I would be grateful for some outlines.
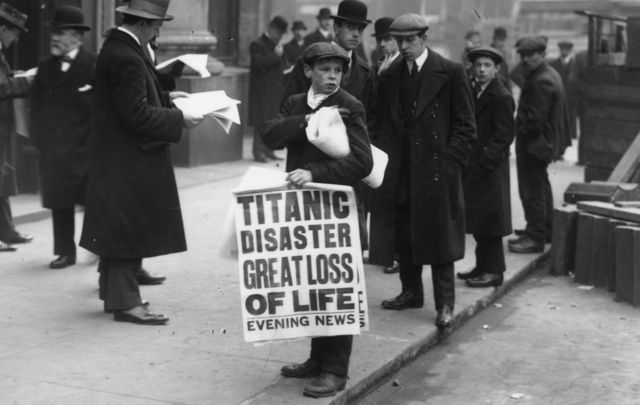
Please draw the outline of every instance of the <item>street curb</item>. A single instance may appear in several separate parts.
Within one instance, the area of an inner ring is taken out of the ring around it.
[[[330,405],[345,405],[352,404],[363,397],[387,378],[399,370],[406,364],[438,344],[441,333],[437,329],[418,341],[410,345],[390,361],[354,385],[349,387],[330,402]],[[460,312],[455,316],[454,323],[448,334],[459,328],[470,319],[503,296],[535,269],[541,267],[550,257],[550,251],[548,250],[538,256],[518,271],[501,286],[492,290]]]

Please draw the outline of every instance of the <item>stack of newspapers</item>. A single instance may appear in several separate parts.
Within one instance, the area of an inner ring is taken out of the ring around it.
[[[186,97],[177,98],[172,101],[176,107],[183,111],[187,111],[192,114],[197,115],[201,115],[213,119],[220,124],[227,134],[229,133],[233,123],[240,125],[240,117],[237,105],[241,102],[227,96],[223,90],[206,92],[194,93]]]

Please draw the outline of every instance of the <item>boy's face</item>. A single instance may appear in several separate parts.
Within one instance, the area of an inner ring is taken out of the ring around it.
[[[488,57],[481,56],[476,58],[473,64],[474,72],[475,76],[480,83],[484,84],[489,82],[495,78],[497,74],[498,70],[498,66],[495,64],[494,60]]]
[[[305,73],[311,80],[311,84],[315,94],[330,94],[340,86],[341,79],[344,67],[341,59],[323,59],[316,62],[312,68],[305,64]]]

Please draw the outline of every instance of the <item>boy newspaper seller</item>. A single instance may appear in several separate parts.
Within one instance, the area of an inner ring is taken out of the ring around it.
[[[341,77],[348,70],[349,58],[345,50],[332,43],[314,43],[306,49],[303,56],[305,74],[311,79],[311,86],[307,93],[293,95],[284,102],[279,117],[265,123],[262,132],[264,143],[272,149],[287,148],[287,179],[291,185],[300,187],[310,182],[352,186],[369,174],[373,167],[373,159],[367,131],[364,107],[358,100],[340,88]],[[281,371],[284,376],[296,378],[315,377],[304,386],[304,395],[315,397],[331,396],[345,388],[352,345],[353,335],[312,337],[310,357],[304,363],[284,366]],[[309,142],[306,126],[316,120],[317,111],[324,107],[337,108],[346,128],[346,137],[348,141],[348,152],[339,158],[331,157]],[[336,273],[347,274],[350,267],[356,268],[357,264],[338,260],[331,266]],[[349,239],[359,250],[356,224],[353,236]]]

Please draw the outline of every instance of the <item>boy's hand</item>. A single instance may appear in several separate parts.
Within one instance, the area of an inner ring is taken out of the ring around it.
[[[296,169],[290,172],[289,172],[286,179],[288,180],[290,184],[299,187],[303,186],[304,184],[313,180],[311,171],[303,169]]]

